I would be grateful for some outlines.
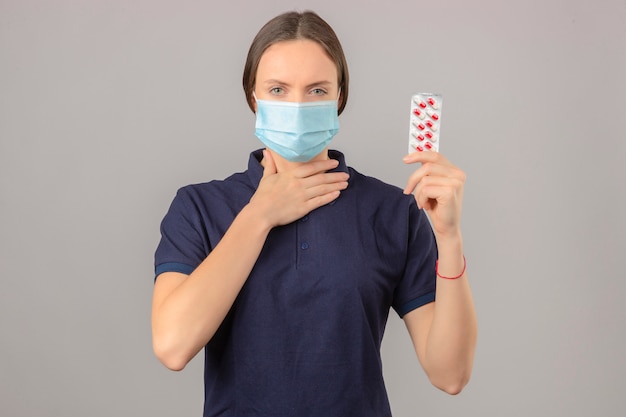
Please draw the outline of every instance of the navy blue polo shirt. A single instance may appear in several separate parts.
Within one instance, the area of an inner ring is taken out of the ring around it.
[[[423,211],[418,209],[413,196],[403,194],[402,190],[362,174],[347,166],[341,152],[330,150],[329,155],[341,163],[335,170],[350,173],[349,185],[334,202],[319,208],[293,223],[272,229],[252,271],[224,321],[205,349],[205,417],[213,416],[382,417],[391,415],[383,380],[380,347],[390,307],[401,316],[435,299],[435,266],[437,251],[432,229]],[[189,274],[205,259],[255,192],[263,173],[259,149],[251,154],[247,171],[235,174],[224,180],[192,185],[180,189],[161,225],[162,238],[155,254],[156,274],[173,271]]]

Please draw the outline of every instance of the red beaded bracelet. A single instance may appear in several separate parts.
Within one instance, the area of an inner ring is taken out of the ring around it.
[[[460,274],[456,276],[452,277],[448,277],[440,275],[438,269],[438,259],[436,262],[436,272],[437,276],[444,279],[453,280],[457,279],[463,276],[465,272],[466,268],[466,260],[464,254],[463,257],[464,263],[463,268]]]

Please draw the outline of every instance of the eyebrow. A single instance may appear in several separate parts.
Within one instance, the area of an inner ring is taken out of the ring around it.
[[[310,84],[306,86],[306,88],[310,88],[316,86],[327,86],[332,84],[332,82],[327,80],[323,80],[321,81],[315,82]],[[287,83],[279,80],[273,79],[269,79],[264,82],[264,84],[276,84],[288,87],[292,86]]]

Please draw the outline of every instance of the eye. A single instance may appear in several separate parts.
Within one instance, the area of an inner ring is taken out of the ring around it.
[[[327,93],[324,89],[320,88],[315,88],[310,92],[314,95],[319,96],[326,95]]]
[[[279,95],[283,94],[283,89],[280,87],[275,87],[271,89],[270,90],[270,94],[275,95]]]

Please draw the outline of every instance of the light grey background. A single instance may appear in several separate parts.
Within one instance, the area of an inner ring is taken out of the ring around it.
[[[253,134],[254,117],[245,104],[240,84],[243,65],[251,39],[266,20],[285,10],[312,8],[334,27],[343,44],[351,70],[350,99],[333,146],[346,152],[349,163],[361,171],[402,187],[411,171],[400,162],[406,150],[409,98],[416,91],[434,91],[444,93],[442,152],[468,173],[463,222],[468,268],[479,315],[479,342],[473,378],[461,396],[449,397],[429,385],[416,360],[403,324],[392,311],[383,348],[385,374],[395,416],[621,416],[626,379],[624,301],[626,297],[625,226],[626,1],[359,1],[120,1],[0,1],[0,416],[200,416],[202,404],[202,357],[195,358],[181,374],[165,370],[151,354],[150,309],[153,253],[159,238],[158,226],[178,186],[225,176],[245,169],[249,151],[261,146]]]

